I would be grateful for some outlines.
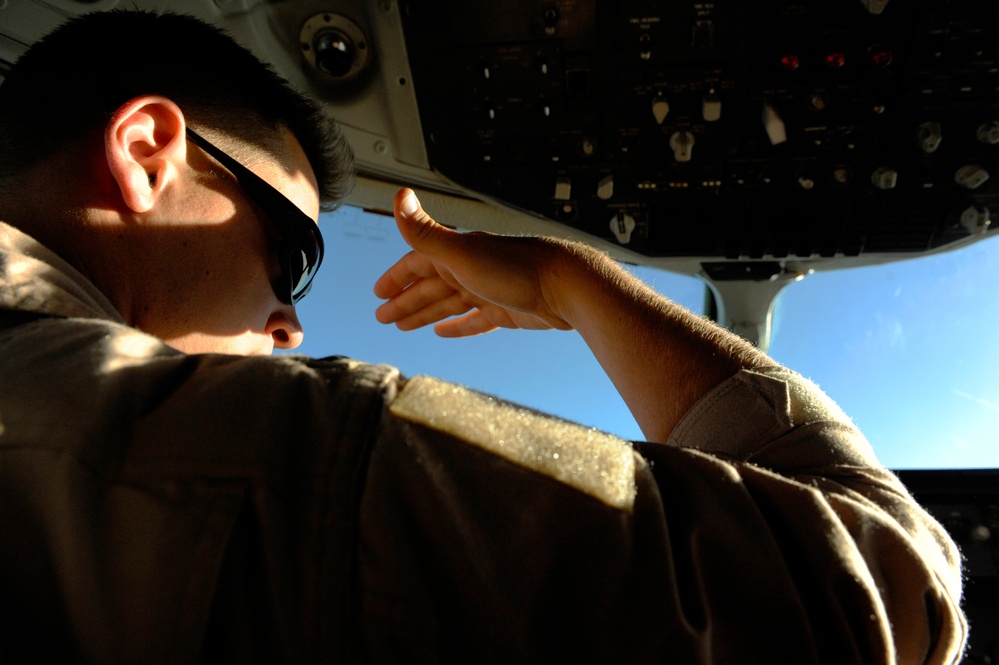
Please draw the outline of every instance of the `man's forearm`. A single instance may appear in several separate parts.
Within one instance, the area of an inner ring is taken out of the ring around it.
[[[564,253],[552,263],[549,279],[551,297],[566,320],[579,332],[626,402],[649,441],[665,441],[685,413],[712,388],[741,369],[770,366],[776,363],[748,342],[659,295],[645,284],[622,269],[606,256],[583,246],[566,244]]]

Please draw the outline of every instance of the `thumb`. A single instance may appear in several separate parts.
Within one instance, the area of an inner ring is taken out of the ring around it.
[[[434,221],[422,208],[416,195],[411,189],[406,188],[401,190],[396,194],[394,202],[394,211],[398,227],[403,238],[413,249],[428,255],[433,256],[445,249],[449,238],[455,232],[442,226]]]

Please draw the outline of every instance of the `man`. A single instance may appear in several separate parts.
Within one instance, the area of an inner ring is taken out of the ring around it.
[[[336,206],[349,186],[349,151],[323,115],[225,37],[190,18],[113,12],[75,19],[24,55],[0,88],[0,491],[0,633],[0,651],[7,659],[57,657],[96,662],[284,661],[459,662],[954,662],[964,643],[958,554],[946,535],[876,460],[859,432],[815,387],[736,337],[665,301],[590,248],[561,241],[455,233],[433,222],[408,189],[396,196],[395,216],[411,251],[377,281],[378,320],[408,329],[431,324],[444,336],[479,334],[497,327],[574,329],[584,337],[652,442],[634,445],[431,379],[404,380],[392,369],[345,360],[266,356],[274,348],[295,348],[303,333],[294,311],[321,259],[322,241],[313,221],[321,207]]]

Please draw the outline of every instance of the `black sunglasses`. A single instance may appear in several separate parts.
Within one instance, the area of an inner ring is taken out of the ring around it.
[[[324,252],[324,243],[317,224],[279,191],[220,149],[187,127],[187,137],[231,172],[243,190],[259,207],[278,228],[281,236],[279,252],[282,273],[271,283],[276,295],[284,303],[294,305],[307,295],[311,288],[313,280],[321,264]]]

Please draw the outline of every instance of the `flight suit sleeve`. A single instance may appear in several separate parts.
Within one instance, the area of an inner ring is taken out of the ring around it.
[[[368,463],[359,516],[358,608],[361,656],[372,662],[547,662],[571,659],[586,662],[647,662],[946,663],[958,658],[966,630],[959,608],[960,581],[956,550],[938,525],[912,501],[902,485],[875,461],[861,435],[819,391],[792,373],[739,373],[695,405],[667,444],[631,443],[433,379],[413,378],[387,408]]]
[[[859,636],[866,630],[868,638],[857,637],[856,650],[868,662],[951,663],[959,659],[967,637],[967,624],[960,607],[962,577],[959,551],[944,529],[917,503],[895,475],[878,463],[870,444],[839,407],[812,382],[785,368],[776,367],[756,372],[742,371],[707,395],[682,421],[669,441],[669,447],[697,450],[730,462],[738,470],[786,555],[799,552],[801,562],[820,562],[823,550],[837,554],[826,568],[806,568],[795,583],[799,591],[826,579],[826,587],[800,597],[824,599],[806,604],[815,624],[827,624],[829,620],[819,621],[819,605],[833,599],[835,584],[852,592],[864,588],[861,611],[850,612],[848,606],[839,607],[834,622],[848,622],[864,616],[872,620],[844,632]],[[657,446],[641,446],[650,461],[657,456]],[[845,643],[837,636],[824,649],[833,650]],[[852,577],[843,578],[844,572],[853,569]]]

